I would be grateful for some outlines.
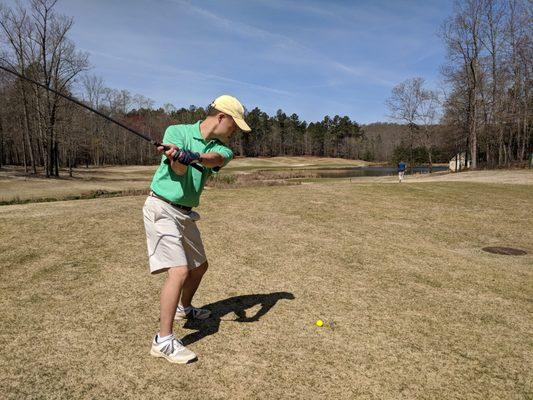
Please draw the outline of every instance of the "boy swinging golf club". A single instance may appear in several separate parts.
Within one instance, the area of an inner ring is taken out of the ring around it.
[[[160,298],[160,327],[152,342],[150,354],[156,357],[162,357],[173,363],[185,363],[196,359],[196,354],[184,346],[173,334],[173,319],[208,319],[211,311],[192,306],[192,299],[208,267],[208,263],[198,228],[195,223],[199,218],[199,214],[191,210],[198,205],[203,187],[213,168],[225,166],[233,157],[233,153],[226,145],[230,138],[238,129],[248,133],[251,129],[244,120],[244,107],[235,97],[224,95],[217,98],[209,107],[206,119],[190,125],[174,125],[167,128],[161,145],[157,150],[165,155],[151,182],[151,191],[143,207],[143,214],[146,233],[150,270],[151,274],[166,272],[167,276],[162,288]],[[201,163],[204,167],[204,172],[189,167],[194,163]]]

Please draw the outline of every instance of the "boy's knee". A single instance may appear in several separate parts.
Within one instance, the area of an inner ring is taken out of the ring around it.
[[[176,267],[170,268],[168,270],[168,277],[169,279],[178,280],[182,280],[186,279],[189,274],[189,270],[188,270],[187,266],[178,266],[180,267]]]

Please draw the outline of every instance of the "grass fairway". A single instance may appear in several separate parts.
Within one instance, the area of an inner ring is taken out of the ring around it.
[[[200,226],[211,264],[195,303],[213,308],[214,318],[202,324],[175,323],[175,331],[199,356],[199,362],[180,367],[149,356],[150,341],[158,326],[158,298],[163,276],[149,277],[141,212],[144,196],[0,206],[1,329],[0,397],[8,399],[276,399],[280,398],[375,399],[532,399],[532,357],[533,239],[532,221],[533,197],[531,185],[499,185],[484,183],[432,182],[403,185],[367,182],[356,184],[343,181],[282,187],[255,187],[207,191],[203,197]],[[482,246],[516,246],[528,251],[526,256],[512,257],[482,253]],[[326,322],[321,329],[313,324],[318,318]]]

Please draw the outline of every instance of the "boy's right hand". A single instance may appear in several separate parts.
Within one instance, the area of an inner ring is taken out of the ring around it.
[[[173,161],[175,156],[179,153],[180,149],[175,145],[173,144],[161,144],[161,146],[158,146],[157,149],[160,153],[164,153],[168,159],[168,161]]]

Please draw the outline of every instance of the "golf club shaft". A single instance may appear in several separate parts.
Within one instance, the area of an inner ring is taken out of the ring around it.
[[[170,150],[170,147],[166,146],[139,132],[106,115],[103,113],[90,107],[74,98],[70,96],[63,94],[58,91],[47,86],[10,69],[4,67],[0,64],[0,69],[1,69],[18,77],[21,79],[28,81],[32,83],[74,103],[94,113],[132,133],[145,140],[148,141],[156,147],[163,146],[165,151]],[[197,164],[189,164],[194,168],[201,172],[204,171],[203,167]]]

